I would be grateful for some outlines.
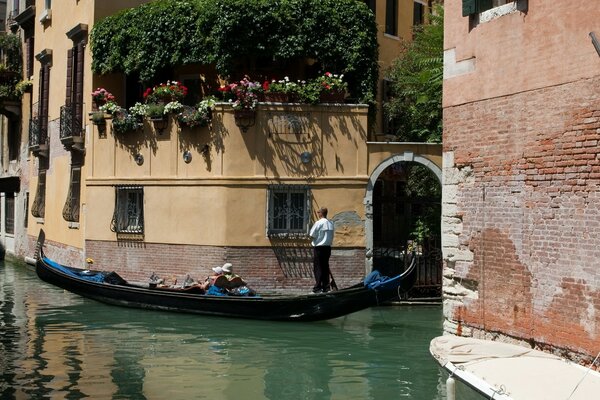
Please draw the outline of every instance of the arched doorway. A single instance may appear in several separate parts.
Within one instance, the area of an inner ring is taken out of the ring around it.
[[[408,255],[413,251],[417,257],[418,278],[414,288],[407,296],[411,298],[427,298],[436,299],[441,297],[442,254],[441,249],[441,170],[428,159],[406,151],[403,155],[393,156],[381,163],[370,177],[365,198],[366,214],[367,270],[377,269],[385,275],[394,275],[402,272],[408,263]]]

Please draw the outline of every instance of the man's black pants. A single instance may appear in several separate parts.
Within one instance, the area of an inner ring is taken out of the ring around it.
[[[316,283],[313,290],[329,290],[330,280],[330,273],[329,260],[331,253],[331,246],[315,246],[314,249],[314,254],[313,263],[315,279]]]

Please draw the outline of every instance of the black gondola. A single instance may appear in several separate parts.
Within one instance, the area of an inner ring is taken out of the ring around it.
[[[376,281],[366,285],[362,283],[343,289],[324,293],[300,295],[238,296],[216,296],[194,293],[180,289],[155,288],[150,285],[139,285],[127,282],[115,273],[80,269],[61,265],[46,257],[43,252],[44,234],[42,230],[38,239],[36,254],[36,272],[40,279],[79,295],[105,303],[128,307],[237,318],[284,321],[314,321],[335,318],[368,308],[396,298],[401,293],[411,288],[416,278],[415,256],[405,272],[398,276]]]

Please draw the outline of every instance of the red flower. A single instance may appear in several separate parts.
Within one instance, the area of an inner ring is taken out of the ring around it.
[[[264,91],[268,91],[269,89],[269,85],[270,85],[268,81],[266,80],[265,80],[262,85],[262,87]]]

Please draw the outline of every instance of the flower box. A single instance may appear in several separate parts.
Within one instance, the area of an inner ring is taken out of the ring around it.
[[[326,91],[320,93],[320,103],[344,103],[345,95],[346,95],[345,91]]]
[[[264,94],[264,98],[266,102],[268,102],[287,103],[291,101],[290,96],[288,93],[278,92],[265,92]]]

